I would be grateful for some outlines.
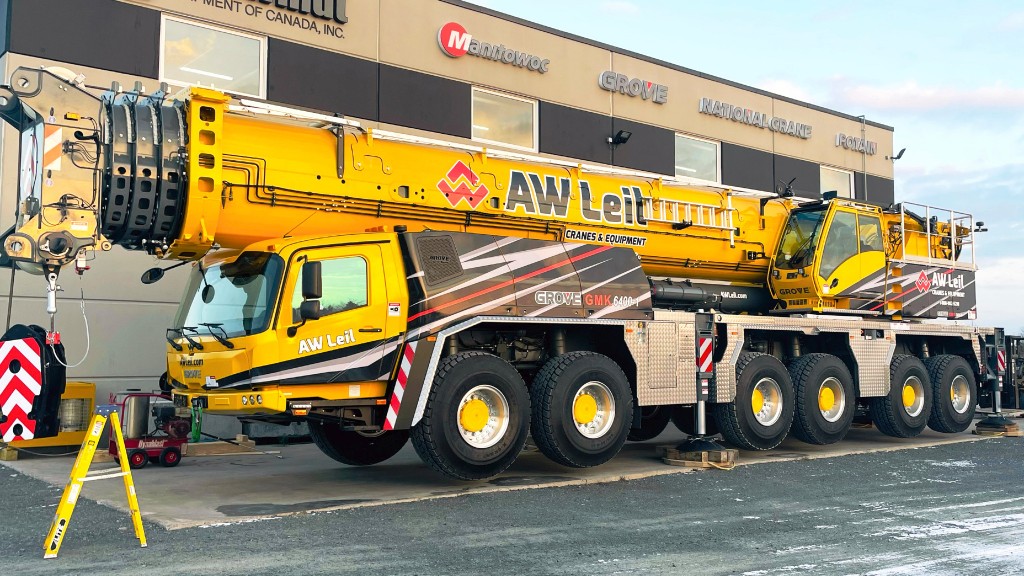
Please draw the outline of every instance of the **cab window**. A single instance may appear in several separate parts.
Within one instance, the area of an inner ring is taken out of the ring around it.
[[[354,256],[321,261],[322,294],[321,303],[321,316],[326,316],[368,305],[368,277],[366,261],[362,257]],[[297,282],[292,299],[292,323],[300,322],[299,307],[302,301],[301,282]]]
[[[860,252],[877,251],[883,251],[883,246],[880,222],[879,218],[874,216],[858,215],[859,228]]]
[[[825,244],[822,253],[822,259],[819,273],[821,277],[828,278],[845,261],[849,258],[857,255],[858,251],[857,226],[857,214],[846,212],[836,212],[831,222]]]

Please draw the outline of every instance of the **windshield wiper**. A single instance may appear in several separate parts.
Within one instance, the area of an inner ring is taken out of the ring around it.
[[[192,333],[198,336],[199,333],[196,327],[187,326],[183,326],[179,328],[168,328],[167,331],[175,334],[186,339],[191,347],[198,350],[203,350],[203,345],[199,342],[191,337],[188,333]],[[174,348],[179,351],[181,350],[180,344]],[[169,337],[167,339],[171,341]]]
[[[180,352],[184,348],[179,344],[172,338],[171,334],[181,335],[181,330],[174,328],[169,328],[165,330],[165,338],[170,345],[171,345],[173,349]]]
[[[223,323],[199,323],[199,325],[207,328],[212,336],[222,345],[229,349],[233,349],[235,346],[228,338],[227,332],[223,327]],[[216,333],[215,329],[220,330],[222,335]]]
[[[789,259],[787,263],[791,266],[799,266],[813,251],[818,229],[817,225],[809,237],[806,238],[805,241],[800,244]]]

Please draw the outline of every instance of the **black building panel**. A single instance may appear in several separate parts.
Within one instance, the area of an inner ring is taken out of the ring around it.
[[[792,185],[793,192],[797,196],[808,198],[820,198],[820,165],[816,163],[785,156],[774,155],[774,171],[775,189],[778,193],[791,179],[796,178]]]
[[[8,43],[9,39],[8,31],[10,26],[10,0],[0,0],[0,55],[5,54],[9,49]]]
[[[612,151],[613,164],[620,167],[669,175],[675,175],[675,131],[614,117],[612,125],[612,135],[622,129],[633,133],[627,143],[617,145]]]
[[[861,200],[872,203],[887,206],[895,202],[894,191],[894,180],[869,174],[867,177],[867,188],[866,195],[864,189],[865,181],[864,172],[858,172],[854,174],[855,182],[855,198]]]
[[[111,0],[8,0],[10,4],[9,28],[7,33],[9,50],[15,53],[128,74],[154,78],[158,76],[159,61],[160,15],[158,11]]]
[[[271,37],[268,41],[267,70],[267,100],[370,120],[377,120],[378,63],[281,40]]]
[[[612,135],[612,117],[546,102],[539,101],[539,151],[543,153],[565,156],[577,159],[599,163],[608,164],[612,162],[612,150],[606,139]]]
[[[472,89],[470,84],[381,64],[379,90],[379,120],[382,122],[466,138],[471,138]]]
[[[722,184],[729,186],[733,186],[770,192],[774,190],[774,168],[773,155],[768,152],[729,143],[721,142],[721,158]]]

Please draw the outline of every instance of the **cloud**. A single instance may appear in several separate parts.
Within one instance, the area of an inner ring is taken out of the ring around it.
[[[947,166],[929,170],[918,168],[906,171],[901,167],[898,182],[897,200],[906,201],[971,213],[977,221],[984,221],[988,232],[978,234],[976,257],[981,268],[991,267],[995,259],[1013,257],[1020,253],[1018,248],[1024,241],[1024,189],[1020,184],[1024,179],[1024,163],[999,166],[983,170],[965,170]],[[1023,281],[1017,288],[1019,294],[1024,288]]]
[[[1009,15],[1001,21],[998,27],[1002,30],[1013,31],[1024,29],[1024,12],[1017,12]]]
[[[835,79],[829,88],[831,105],[841,108],[862,109],[866,108],[889,111],[929,111],[951,109],[1016,109],[1024,106],[1024,88],[1013,88],[1000,83],[968,89],[944,86],[923,86],[912,80],[898,84],[885,86],[871,85],[851,85],[844,79]]]
[[[603,11],[618,14],[636,14],[640,12],[640,8],[632,2],[625,0],[607,0],[601,3],[600,8]]]

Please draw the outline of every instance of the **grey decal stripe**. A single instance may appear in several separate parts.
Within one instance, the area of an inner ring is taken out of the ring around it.
[[[603,309],[590,316],[592,318],[601,318],[609,314],[620,311],[624,309],[632,306],[641,302],[647,301],[651,296],[650,291],[646,291],[642,296],[638,296],[635,303],[626,303],[614,304]]]
[[[414,305],[418,306],[432,299],[447,295],[481,283],[492,278],[533,265],[545,259],[566,254],[562,244],[554,244],[556,245],[517,252],[510,255],[494,257],[486,260],[493,260],[498,267],[486,273],[474,276],[460,284],[438,293],[432,294]]]
[[[266,382],[342,371],[354,368],[366,367],[375,362],[380,361],[381,355],[385,356],[393,351],[399,346],[401,342],[394,342],[365,351],[354,357],[346,357],[313,364],[299,368],[289,369],[262,375],[240,382],[234,385],[257,384]]]
[[[567,274],[557,277],[523,290],[509,294],[496,300],[475,306],[450,315],[446,317],[416,329],[409,332],[408,340],[413,340],[418,339],[420,335],[427,334],[435,329],[455,321],[459,319],[492,309],[507,302],[512,301],[570,277],[576,275],[576,271],[574,270]]]
[[[562,306],[560,303],[553,303],[538,309],[526,315],[529,317],[536,317],[554,308]],[[611,260],[604,260],[576,271],[577,274],[595,267],[610,261]],[[581,294],[589,291],[589,289],[581,292]]]

